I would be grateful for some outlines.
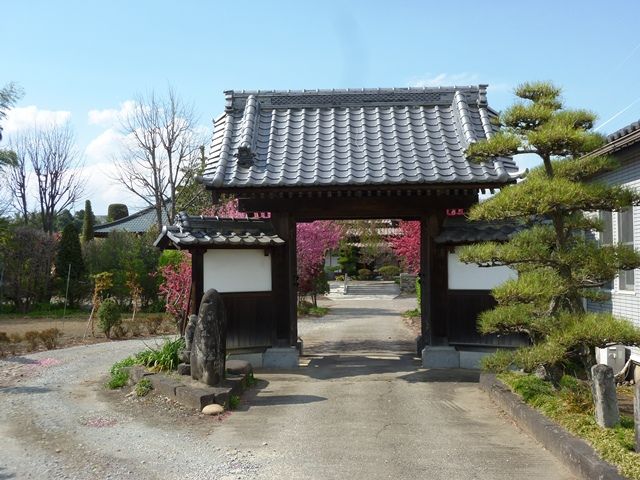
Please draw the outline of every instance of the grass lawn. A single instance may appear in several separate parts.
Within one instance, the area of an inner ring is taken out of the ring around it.
[[[587,441],[603,459],[618,467],[621,474],[629,478],[640,480],[640,455],[635,453],[634,426],[633,417],[629,415],[628,407],[629,387],[619,387],[618,397],[627,408],[621,409],[621,422],[613,428],[607,429],[599,427],[595,421],[591,391],[588,383],[569,376],[563,376],[558,389],[554,388],[552,384],[534,376],[516,373],[505,373],[497,376],[527,403],[537,409],[575,435]]]

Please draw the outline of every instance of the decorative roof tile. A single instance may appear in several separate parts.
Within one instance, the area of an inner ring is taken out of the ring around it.
[[[283,245],[284,241],[276,234],[272,224],[268,220],[260,219],[236,219],[213,217],[190,216],[183,212],[177,214],[177,223],[173,226],[165,227],[154,243],[157,247],[164,249],[187,249],[195,247],[216,248],[260,248]]]
[[[446,218],[443,223],[442,230],[435,239],[436,243],[448,245],[461,245],[488,241],[505,242],[524,227],[512,222],[496,222],[470,221],[464,218]]]
[[[497,158],[490,162],[479,164],[468,162],[464,153],[469,144],[491,135],[498,128],[490,122],[496,114],[486,105],[486,85],[466,87],[346,90],[226,92],[227,100],[225,114],[216,120],[207,166],[202,179],[206,186],[217,188],[274,187],[299,187],[341,185],[456,184],[503,184],[513,182],[517,176],[517,168],[512,158]]]

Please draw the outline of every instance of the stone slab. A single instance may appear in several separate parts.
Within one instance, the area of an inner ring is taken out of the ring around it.
[[[147,377],[151,382],[153,386],[155,393],[165,396],[174,400],[176,396],[176,388],[182,386],[181,382],[167,376],[160,374],[155,374]]]
[[[466,351],[462,350],[458,352],[459,354],[460,368],[465,369],[472,369],[477,370],[481,368],[481,361],[485,356],[490,355],[490,352]]]
[[[526,404],[494,375],[482,373],[480,377],[480,386],[500,408],[510,415],[519,427],[527,431],[574,474],[585,480],[597,479],[602,480],[626,480],[617,471],[616,467],[601,459],[591,446],[584,441],[571,434],[563,428]]]
[[[153,373],[148,371],[144,366],[139,365],[135,365],[128,368],[129,374],[129,384],[132,385],[136,384],[144,377],[153,375]]]
[[[226,370],[228,374],[248,374],[253,372],[252,365],[248,361],[236,359],[231,359],[226,361]]]
[[[262,367],[266,369],[295,369],[299,367],[299,355],[296,347],[275,347],[271,348],[268,348],[263,355],[263,363]]]
[[[460,354],[454,347],[446,346],[426,346],[422,351],[422,365],[426,368],[460,368]]]
[[[228,358],[227,363],[231,360],[243,360],[249,362],[253,368],[262,368],[263,364],[263,353],[253,352],[255,353],[233,353],[229,354]]]
[[[181,385],[176,388],[175,400],[185,406],[200,411],[206,406],[211,404],[216,403],[216,394],[220,394],[219,390],[214,387],[195,387],[187,385]]]

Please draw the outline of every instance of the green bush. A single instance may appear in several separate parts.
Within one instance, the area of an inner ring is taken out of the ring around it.
[[[344,275],[337,275],[335,278],[336,281],[344,281]]]
[[[392,280],[400,274],[400,270],[399,267],[391,265],[388,265],[381,267],[378,269],[378,273],[382,276],[383,280]]]
[[[129,216],[128,208],[125,204],[121,204],[115,203],[117,204],[110,204],[108,207],[108,222],[112,222]]]
[[[420,312],[421,308],[421,285],[420,276],[417,276],[415,281],[415,285],[417,304],[417,308]]]
[[[107,384],[107,388],[114,389],[121,388],[126,385],[129,379],[129,373],[127,367],[135,365],[138,363],[135,356],[130,356],[116,363],[111,367],[110,372],[110,379]]]
[[[481,361],[481,366],[482,370],[494,373],[502,373],[510,370],[514,363],[514,351],[504,349],[500,349],[495,352],[482,358]]]
[[[371,270],[364,268],[358,270],[358,279],[361,280],[370,280],[373,278],[373,274]]]
[[[147,378],[142,378],[136,385],[134,390],[137,397],[142,397],[147,395],[153,388],[152,382]]]
[[[120,308],[113,298],[108,298],[103,301],[98,310],[97,314],[99,321],[99,327],[105,334],[107,338],[111,338],[111,330],[122,323]]]
[[[179,352],[185,348],[185,339],[181,337],[174,340],[165,340],[164,344],[159,349],[148,349],[136,355],[136,359],[139,364],[146,366],[156,371],[166,371],[175,370],[180,362],[179,356]]]

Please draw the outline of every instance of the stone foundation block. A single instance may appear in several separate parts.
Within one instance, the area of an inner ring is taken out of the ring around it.
[[[150,379],[154,389],[155,393],[168,397],[175,400],[176,394],[176,388],[183,385],[180,382],[164,375],[152,375],[148,377]]]
[[[226,360],[226,370],[228,374],[232,374],[239,375],[252,373],[253,371],[252,365],[248,361],[242,360]]]
[[[426,346],[422,351],[422,363],[424,368],[460,368],[460,354],[454,347],[444,346]]]
[[[177,369],[177,373],[180,375],[190,376],[191,374],[191,369],[190,364],[183,363],[179,363]]]
[[[294,369],[299,367],[299,355],[296,347],[275,347],[267,349],[263,355],[263,368],[272,369]]]
[[[182,385],[177,387],[176,388],[175,399],[180,403],[190,408],[196,409],[200,412],[205,406],[216,403],[216,397],[217,389],[214,387],[201,388]]]

